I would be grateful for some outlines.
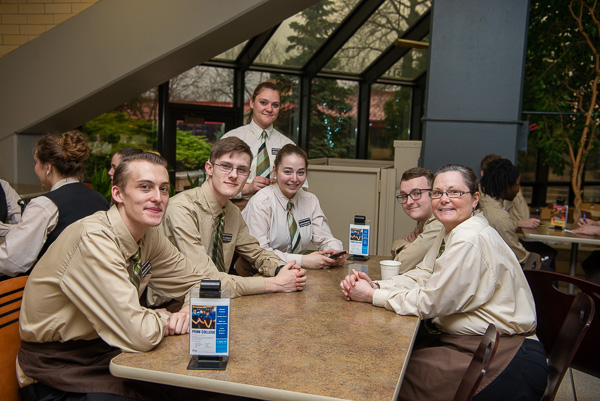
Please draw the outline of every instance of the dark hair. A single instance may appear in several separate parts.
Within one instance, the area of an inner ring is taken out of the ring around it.
[[[245,142],[240,139],[236,137],[227,137],[219,140],[214,144],[210,152],[209,161],[214,164],[215,161],[224,155],[231,153],[240,153],[247,154],[250,158],[251,162],[253,158],[252,152],[249,147]]]
[[[520,174],[518,167],[514,165],[509,159],[498,159],[493,161],[489,164],[481,181],[482,192],[496,199],[500,199],[508,189],[516,184]]]
[[[486,172],[487,168],[491,162],[495,161],[496,160],[501,159],[501,156],[497,154],[491,154],[486,155],[482,158],[480,167],[483,172]]]
[[[125,147],[115,152],[115,155],[119,155],[122,158],[135,154],[143,153],[144,152],[142,149],[134,147]]]
[[[457,164],[449,164],[439,168],[436,172],[434,176],[434,181],[440,174],[448,172],[457,171],[462,175],[464,182],[468,189],[472,194],[478,192],[478,183],[477,178],[473,170],[469,167],[463,165]],[[480,206],[477,204],[476,209]]]
[[[274,83],[269,81],[264,81],[266,82],[259,83],[255,89],[251,97],[252,100],[254,101],[259,94],[265,89],[269,89],[275,91],[280,95],[281,95],[281,91],[278,86]]]
[[[137,161],[146,161],[154,164],[163,166],[166,170],[167,165],[167,161],[159,154],[151,152],[142,152],[124,157],[119,165],[115,170],[113,177],[113,184],[123,190],[126,186],[127,181],[132,172],[129,167],[130,163]]]
[[[401,181],[405,181],[421,177],[425,177],[427,181],[429,187],[431,187],[433,183],[433,173],[428,169],[420,167],[415,167],[407,170],[402,174]]]
[[[49,134],[39,139],[34,150],[35,157],[42,163],[49,163],[64,177],[75,177],[82,181],[85,170],[85,160],[87,160],[90,154],[90,149],[85,138],[81,132],[74,130],[65,132],[61,134]]]
[[[274,161],[275,169],[279,166],[283,158],[289,155],[295,155],[299,156],[304,159],[305,163],[305,168],[309,167],[308,166],[308,158],[306,153],[303,149],[298,146],[294,144],[287,144],[281,148],[278,152]]]

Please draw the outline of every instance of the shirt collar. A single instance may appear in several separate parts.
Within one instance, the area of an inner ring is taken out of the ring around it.
[[[51,191],[55,190],[63,186],[64,185],[76,182],[80,182],[79,181],[77,178],[73,177],[68,177],[63,179],[62,179],[57,182],[52,186]]]
[[[126,259],[132,257],[138,250],[144,240],[145,236],[140,240],[140,244],[137,243],[127,228],[118,210],[117,205],[113,205],[107,212],[107,217],[112,230],[115,234],[119,242],[122,251]]]
[[[292,199],[288,199],[282,192],[278,184],[273,184],[273,191],[277,200],[281,206],[284,210],[287,210],[287,205],[289,200],[290,201],[291,200],[294,205],[294,209],[298,208],[297,207],[297,203],[298,195],[301,189],[297,192],[296,193]]]
[[[224,208],[220,204],[211,189],[207,179],[202,185],[199,189],[200,195],[204,200],[204,202],[202,202],[208,210],[209,213],[215,218],[223,212]]]
[[[260,139],[261,134],[262,136],[263,129],[254,122],[252,119],[249,125],[251,132],[255,135]],[[267,128],[263,130],[267,132],[267,138],[270,138],[271,135],[273,130],[273,126],[272,125]]]

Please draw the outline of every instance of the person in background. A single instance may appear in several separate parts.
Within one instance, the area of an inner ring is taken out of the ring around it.
[[[489,223],[500,235],[514,252],[520,263],[524,265],[532,251],[540,255],[543,262],[541,267],[546,270],[554,271],[554,259],[557,252],[551,247],[540,242],[520,242],[516,232],[516,228],[509,214],[503,207],[502,202],[512,200],[520,190],[520,170],[508,159],[496,159],[488,165],[480,185],[482,194],[480,202],[480,207]]]
[[[173,197],[167,209],[161,228],[168,239],[194,264],[214,273],[224,283],[230,283],[240,295],[254,294],[268,292],[289,292],[303,289],[306,281],[305,271],[293,263],[284,264],[274,253],[261,248],[255,238],[251,236],[238,208],[230,201],[230,197],[239,192],[248,174],[252,155],[248,145],[236,137],[222,138],[214,144],[205,167],[208,179],[202,186],[184,191]],[[235,252],[258,270],[262,276],[252,277],[243,277],[229,274]]]
[[[530,218],[529,208],[520,188],[513,200],[503,200],[503,207],[508,212],[517,228],[535,228],[539,226],[541,222],[538,218]],[[483,177],[488,165],[495,160],[501,159],[501,156],[497,154],[488,154],[482,158],[480,175]]]
[[[372,303],[403,315],[413,315],[425,320],[421,326],[428,329],[419,333],[408,363],[399,400],[420,400],[439,401],[452,399],[463,376],[489,324],[493,322],[501,336],[496,354],[487,371],[473,400],[540,400],[546,386],[548,370],[544,348],[535,335],[536,315],[534,300],[524,274],[513,252],[477,209],[480,195],[475,174],[472,169],[461,165],[451,164],[440,168],[435,175],[431,193],[433,213],[444,227],[421,263],[407,273],[391,278],[395,285],[393,290],[379,289],[379,282],[374,282],[364,273],[355,270],[340,283],[343,294],[347,300]]]
[[[343,243],[333,236],[324,213],[316,196],[302,189],[307,177],[308,159],[306,153],[297,145],[289,144],[280,149],[275,159],[272,172],[276,180],[276,184],[263,189],[250,199],[242,214],[250,230],[250,234],[256,237],[262,248],[274,251],[285,263],[294,262],[305,268],[313,269],[340,266],[345,262],[345,254],[333,259],[328,257],[343,250]],[[309,248],[311,241],[319,250],[306,254],[300,252]]]
[[[252,118],[250,123],[226,133],[222,138],[237,137],[247,143],[253,154],[249,175],[246,182],[240,193],[231,200],[242,210],[250,198],[258,191],[274,183],[274,179],[271,174],[276,154],[285,144],[294,144],[291,140],[275,129],[273,125],[278,116],[281,104],[280,95],[280,90],[274,83],[266,81],[259,84],[255,89],[250,99],[250,107],[252,111]]]
[[[11,226],[5,237],[5,242],[0,245],[0,274],[12,276],[28,272],[67,226],[80,219],[101,210],[108,210],[109,206],[105,198],[97,192],[87,187],[80,182],[83,178],[85,167],[84,163],[90,154],[89,147],[83,135],[78,131],[69,131],[64,133],[47,135],[39,139],[34,150],[35,172],[43,187],[49,188],[50,192],[31,200],[27,206],[19,223]]]
[[[7,181],[0,179],[0,236],[4,236],[9,229],[6,225],[11,224],[15,224],[19,222],[21,218],[21,206],[19,205],[20,197]]]
[[[189,305],[185,305],[179,313],[172,313],[164,309],[150,309],[140,305],[140,298],[147,287],[174,298],[187,295],[190,288],[205,279],[218,279],[217,275],[206,276],[172,245],[157,228],[163,218],[169,198],[169,179],[165,161],[161,156],[148,152],[125,157],[114,173],[114,185],[111,191],[115,204],[107,211],[100,211],[69,226],[40,260],[31,274],[24,291],[19,321],[21,344],[17,360],[17,372],[23,400],[161,400],[208,399],[207,393],[123,379],[110,375],[109,360],[122,352],[146,352],[158,345],[164,336],[184,334],[189,331]]]
[[[586,275],[586,280],[599,284],[600,284],[600,251],[593,251],[582,263],[582,267]],[[581,217],[578,222],[578,228],[573,230],[573,233],[596,236],[600,236],[600,222],[592,220],[586,217]]]
[[[400,274],[412,269],[423,259],[436,237],[443,227],[441,223],[433,217],[430,193],[433,180],[433,173],[429,170],[418,166],[405,171],[401,177],[400,194],[396,197],[402,206],[404,211],[409,217],[417,222],[417,226],[407,237],[395,241],[392,245],[392,254],[394,260],[401,261]]]
[[[143,150],[135,147],[126,147],[117,151],[113,156],[111,160],[111,167],[108,172],[111,179],[111,184],[113,181],[113,176],[116,169],[121,162],[123,158],[135,154],[143,153]]]

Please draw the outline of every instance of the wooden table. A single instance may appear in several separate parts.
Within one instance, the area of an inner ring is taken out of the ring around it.
[[[524,241],[540,241],[548,243],[556,243],[571,244],[570,265],[569,275],[576,277],[576,273],[578,250],[579,244],[600,246],[600,237],[570,233],[563,230],[551,228],[549,222],[545,222],[544,227],[540,226],[534,229],[522,228],[523,238]],[[568,289],[572,292],[573,288],[572,284],[570,284]],[[568,228],[576,229],[576,226],[568,226]]]
[[[400,316],[391,311],[368,304],[344,301],[338,282],[346,275],[351,264],[360,264],[354,268],[366,270],[373,279],[380,278],[379,261],[386,258],[374,256],[367,262],[347,261],[344,267],[321,270],[308,270],[308,285],[303,292],[255,295],[232,299],[231,305],[230,355],[226,371],[186,370],[190,359],[188,335],[166,337],[156,349],[147,353],[124,353],[111,360],[110,372],[117,376],[216,392],[272,400],[393,400],[397,396],[418,327],[419,319],[412,316]]]

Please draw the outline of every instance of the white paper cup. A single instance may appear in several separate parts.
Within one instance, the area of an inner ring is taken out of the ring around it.
[[[393,260],[384,260],[380,262],[381,274],[382,280],[383,280],[399,275],[400,268],[401,262]]]

